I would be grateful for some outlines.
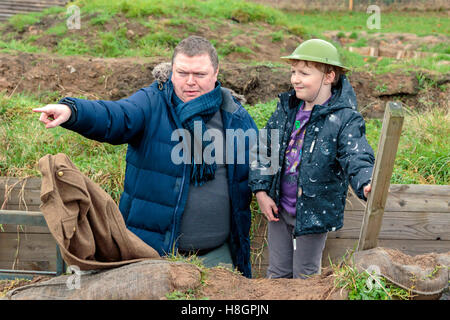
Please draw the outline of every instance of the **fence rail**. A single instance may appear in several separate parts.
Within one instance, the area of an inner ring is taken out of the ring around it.
[[[55,6],[64,6],[70,1],[66,0],[0,0],[0,22],[8,20],[11,17],[16,14],[21,14],[33,12],[38,12],[50,7]]]
[[[347,11],[349,10],[366,12],[368,7],[371,5],[375,5],[379,6],[381,10],[404,10],[425,11],[446,10],[450,10],[450,3],[446,0],[376,0],[378,1],[370,0],[338,0],[294,0],[251,0],[254,2],[272,6],[279,9],[298,11],[311,11],[315,10],[322,11]]]

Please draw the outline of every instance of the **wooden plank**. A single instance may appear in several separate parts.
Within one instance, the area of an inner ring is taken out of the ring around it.
[[[43,233],[47,234],[51,232],[50,231],[47,226],[33,226],[23,225],[7,224],[3,224],[1,230],[0,228],[0,232],[11,233],[19,232],[22,234],[26,235],[32,233]]]
[[[434,185],[392,184],[390,186],[384,211],[405,211],[409,212],[413,211],[422,212],[450,212],[450,185]],[[344,210],[349,211],[353,210],[358,211],[365,210],[365,202],[359,199],[349,190],[347,198],[347,204]]]
[[[21,211],[5,210],[0,210],[0,223],[3,224],[31,225],[38,226],[47,226],[47,224],[42,213],[40,212]]]
[[[410,185],[394,184],[390,186],[385,208],[385,211],[414,211],[423,212],[427,211],[434,212],[450,212],[450,203],[449,199],[450,189],[450,185]],[[28,196],[27,190],[30,190],[33,195],[32,200],[34,204],[38,204],[41,184],[41,177],[32,177],[26,179],[25,190],[25,196]],[[365,202],[356,198],[349,189],[346,211],[356,210],[357,211],[364,210],[365,206]],[[10,186],[20,180],[16,178],[0,177],[0,201],[2,201],[4,193],[4,187],[5,183]],[[22,183],[21,181],[11,192],[17,194],[10,198],[8,204],[19,204],[17,190],[21,189]]]
[[[379,247],[397,249],[411,256],[435,252],[436,253],[444,253],[450,251],[450,241],[426,240],[382,240],[380,239],[378,243]],[[326,246],[323,253],[322,265],[324,266],[329,265],[328,256],[330,256],[334,264],[338,261],[346,254],[347,250],[350,251],[357,247],[358,239],[327,239]]]
[[[397,212],[393,211],[384,213],[382,225],[379,236],[380,239],[389,240],[387,239],[399,240],[406,239],[423,240],[450,240],[450,213],[432,212]],[[328,238],[347,238],[356,239],[359,237],[361,225],[364,213],[363,211],[345,211],[344,216],[344,225],[342,229],[334,232],[329,232]],[[255,230],[251,244],[251,248],[258,249],[263,245],[264,237],[263,235],[266,234],[267,223],[261,223],[259,228]]]
[[[18,210],[22,211],[39,212],[40,210],[40,205],[28,205],[26,208],[24,204],[6,204],[3,209],[4,210]]]
[[[4,210],[15,210],[38,211],[41,203],[40,198],[40,194],[41,178],[34,177],[26,179],[22,179],[5,177],[0,177],[0,209],[2,205]],[[5,203],[5,196],[7,197],[7,201]]]
[[[385,212],[383,219],[382,224],[378,238],[386,240],[390,239],[397,240],[407,239],[424,240],[450,240],[450,213],[420,212]],[[344,228],[334,232],[329,232],[328,238],[358,238],[359,236],[364,213],[363,211],[348,211],[344,213]]]
[[[17,183],[17,186],[22,186],[25,182],[25,188],[28,189],[35,189],[40,190],[41,186],[41,180],[43,180],[39,177],[18,178],[14,177],[6,177],[2,176],[4,177],[0,177],[0,190],[4,190],[4,186],[7,185],[7,186],[11,186]]]
[[[396,154],[400,137],[404,118],[401,103],[388,102],[386,107],[380,139],[372,177],[372,190],[369,196],[362,224],[358,245],[358,250],[370,249],[377,246],[377,240],[381,226],[393,168]]]
[[[0,232],[0,269],[9,269],[13,266],[17,251],[18,253],[15,269],[31,270],[52,271],[56,271],[56,242],[51,234],[27,234],[26,237],[24,235],[15,233],[4,233]]]
[[[26,190],[22,193],[16,190],[12,190],[14,191],[12,192],[8,195],[6,204],[16,205],[21,204],[25,207],[25,203],[28,206],[32,205],[37,206],[35,205],[40,205],[41,202],[40,197],[40,190]],[[3,194],[0,198],[1,203],[0,204],[1,206],[4,202],[4,197]]]

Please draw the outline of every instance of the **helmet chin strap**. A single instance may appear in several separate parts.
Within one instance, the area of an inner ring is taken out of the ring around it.
[[[315,99],[313,99],[310,101],[308,102],[312,102],[315,101],[319,94],[322,87],[323,81],[325,74],[324,72],[322,76],[321,84],[314,98]]]

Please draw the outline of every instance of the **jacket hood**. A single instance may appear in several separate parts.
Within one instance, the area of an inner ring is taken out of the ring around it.
[[[163,63],[161,63],[157,65],[156,65],[152,71],[152,75],[154,76],[155,80],[162,84],[168,80],[170,76],[170,74],[172,70],[171,63],[167,62]]]
[[[349,108],[355,110],[357,109],[357,101],[355,93],[348,79],[345,75],[341,75],[337,85],[332,88],[332,97],[330,101],[325,105],[314,109],[314,116],[323,116],[334,112],[340,109]],[[283,93],[279,95],[280,100],[287,113],[289,108],[296,108],[299,104],[302,101],[296,97],[295,90],[291,90],[291,91]]]

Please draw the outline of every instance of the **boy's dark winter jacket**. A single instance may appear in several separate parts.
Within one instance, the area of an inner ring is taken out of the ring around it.
[[[311,113],[311,117],[306,129],[299,171],[297,202],[296,207],[296,219],[295,236],[339,230],[343,225],[343,216],[348,187],[349,183],[359,198],[366,200],[362,188],[369,183],[371,179],[374,160],[373,150],[368,143],[365,136],[365,123],[363,118],[356,108],[357,104],[355,93],[346,76],[342,75],[337,85],[332,90],[333,96],[325,106],[315,105]],[[258,167],[262,164],[251,168],[249,182],[250,189],[255,193],[260,190],[265,190],[279,208],[280,204],[280,183],[286,150],[301,100],[297,98],[294,89],[292,91],[280,94],[277,108],[267,123],[268,139],[267,145],[270,149],[270,129],[279,129],[279,167],[274,175],[264,175]],[[277,151],[269,150],[269,155]]]

